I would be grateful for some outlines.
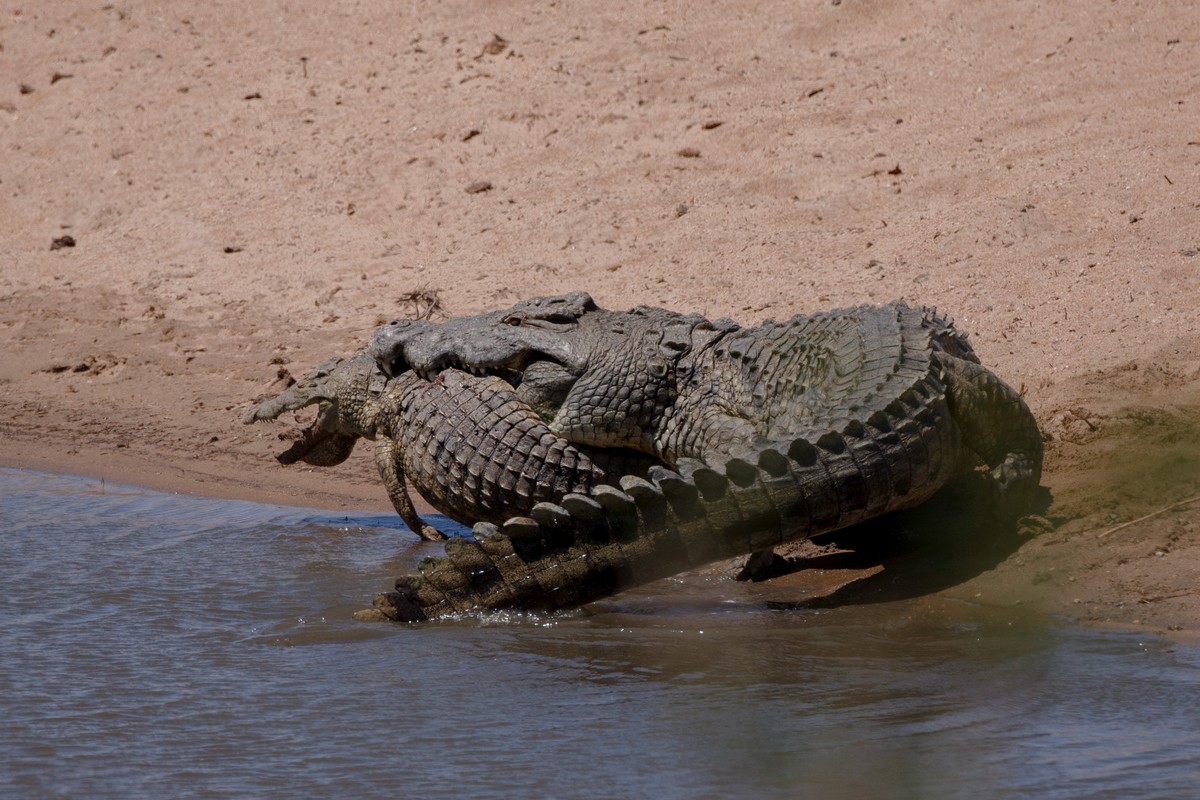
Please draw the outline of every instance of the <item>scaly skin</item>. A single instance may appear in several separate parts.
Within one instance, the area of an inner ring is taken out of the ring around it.
[[[597,309],[586,294],[529,300],[511,309],[442,323],[393,323],[378,332],[368,353],[396,378],[389,381],[362,355],[332,363],[247,416],[248,423],[317,401],[321,408],[316,424],[282,459],[329,465],[346,458],[358,437],[375,438],[377,463],[395,505],[410,526],[420,525],[405,489],[405,477],[442,512],[475,525],[475,539],[448,541],[445,558],[428,560],[375,603],[381,615],[406,622],[480,609],[515,608],[544,610],[575,606],[692,567],[832,530],[925,500],[951,478],[982,460],[990,470],[997,498],[1018,509],[1037,486],[1041,465],[1041,437],[1021,398],[977,361],[964,336],[934,312],[897,305],[834,312],[751,328],[650,308],[615,313]],[[474,377],[446,368],[454,365],[507,378]],[[646,457],[633,460],[610,447],[639,449]]]
[[[475,539],[448,542],[446,558],[428,561],[375,603],[381,614],[396,620],[420,620],[477,609],[550,609],[574,606],[685,569],[844,527],[873,516],[921,503],[955,476],[981,461],[989,468],[998,499],[1017,509],[1029,501],[1039,481],[1042,457],[1041,436],[1021,397],[979,364],[964,335],[936,313],[899,304],[845,310],[742,329],[732,323],[649,308],[614,313],[597,309],[586,294],[528,300],[512,309],[443,323],[393,323],[378,331],[369,350],[391,374],[432,373],[451,364],[501,374],[521,383],[517,391],[551,421],[549,432],[582,447],[637,448],[662,463],[644,478],[625,476],[619,490],[603,485],[534,504],[526,517],[475,528]],[[407,465],[410,477],[432,467],[419,459]]]
[[[440,540],[446,538],[441,532],[420,520],[406,488],[403,472],[396,458],[394,442],[387,435],[377,436],[379,408],[378,400],[388,379],[365,353],[359,353],[349,359],[335,358],[324,363],[276,397],[255,405],[242,419],[245,424],[275,419],[285,412],[317,403],[319,410],[316,420],[289,449],[276,458],[286,466],[301,461],[316,466],[335,466],[347,459],[360,438],[376,441],[376,463],[394,507],[408,527],[420,537],[429,540]]]
[[[993,468],[1020,461],[1034,487],[1040,475],[1042,445],[1039,431],[1021,397],[979,364],[965,337],[946,317],[899,303],[837,311],[744,329],[724,319],[712,323],[702,317],[643,307],[625,313],[599,310],[585,293],[528,300],[509,310],[443,322],[393,322],[377,331],[368,350],[386,370],[410,369],[428,375],[448,365],[503,374],[520,381],[516,392],[551,419],[551,431],[578,445],[639,449],[669,466],[686,457],[705,461],[750,454],[800,435],[839,429],[840,425],[864,420],[934,372],[947,383],[956,423],[966,432],[965,447]]]
[[[644,459],[621,453],[588,454],[549,432],[543,421],[500,378],[474,376],[448,369],[429,382],[410,371],[388,381],[372,359],[361,353],[351,358],[330,360],[277,397],[256,405],[243,419],[247,423],[277,418],[283,412],[318,403],[318,419],[279,460],[287,465],[298,460],[320,466],[331,466],[346,460],[359,438],[374,439],[376,463],[394,506],[410,528],[426,539],[444,538],[441,533],[419,520],[407,491],[406,474],[420,494],[446,515],[463,523],[500,522],[531,511],[536,503],[572,492],[586,492],[606,479],[609,469],[618,474],[645,469]]]

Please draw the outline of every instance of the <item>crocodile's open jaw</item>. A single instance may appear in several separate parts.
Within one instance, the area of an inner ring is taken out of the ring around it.
[[[526,351],[505,363],[488,365],[468,364],[450,355],[434,360],[432,366],[418,366],[411,363],[404,357],[403,346],[393,346],[388,353],[377,354],[377,362],[380,368],[390,379],[409,371],[432,383],[443,370],[456,369],[478,376],[495,376],[505,381],[545,420],[553,419],[579,377],[567,367],[536,351]]]
[[[390,358],[379,358],[377,362],[380,368],[390,379],[410,370],[425,380],[432,381],[444,370],[455,369],[481,377],[492,376],[499,377],[515,387],[520,385],[523,373],[528,365],[539,359],[527,357],[514,359],[508,363],[484,366],[465,363],[461,360],[448,355],[435,361],[431,366],[420,366],[407,362],[402,353]]]
[[[419,369],[400,358],[380,362],[381,369],[390,377],[410,371],[432,383],[443,370],[454,369],[482,377],[487,376],[497,377],[508,383],[522,399],[535,409],[545,419],[552,419],[579,377],[553,359],[541,359],[533,357],[522,357],[504,365],[483,367],[464,364],[454,359],[444,359],[433,368]]]
[[[445,369],[457,369],[474,375],[499,377],[515,387],[522,383],[524,374],[531,365],[549,361],[555,365],[549,369],[557,375],[553,382],[560,385],[568,373],[578,376],[586,370],[587,356],[577,350],[569,335],[577,326],[576,315],[552,307],[545,309],[517,309],[439,323],[422,320],[393,320],[375,331],[367,351],[386,375],[393,378],[409,370],[430,381]],[[576,305],[585,305],[581,299],[575,299]]]

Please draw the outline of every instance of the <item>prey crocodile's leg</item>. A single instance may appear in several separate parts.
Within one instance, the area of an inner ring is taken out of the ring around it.
[[[404,474],[400,466],[401,451],[396,442],[387,436],[378,436],[375,443],[374,457],[380,475],[394,508],[408,527],[421,538],[430,541],[444,540],[447,536],[434,527],[422,521],[414,506],[406,485]]]

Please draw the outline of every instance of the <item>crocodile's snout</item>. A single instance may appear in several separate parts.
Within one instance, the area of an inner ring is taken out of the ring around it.
[[[381,370],[389,377],[395,377],[411,368],[405,356],[405,342],[412,335],[414,324],[420,321],[406,320],[392,320],[379,328],[373,335],[367,349],[368,355],[375,360]]]

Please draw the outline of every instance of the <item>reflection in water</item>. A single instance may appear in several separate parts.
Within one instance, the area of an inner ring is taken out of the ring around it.
[[[417,627],[354,623],[349,615],[439,545],[415,542],[392,515],[345,515],[169,495],[35,473],[0,470],[0,573],[4,578],[0,715],[0,795],[9,796],[85,795],[151,797],[185,794],[274,797],[342,794],[441,797],[1184,797],[1192,793],[1200,731],[1194,712],[1200,693],[1200,655],[1194,650],[1134,635],[1067,628],[1039,617],[930,598],[817,610],[770,610],[749,586],[706,576],[667,581],[580,612],[541,619],[517,615]]]

